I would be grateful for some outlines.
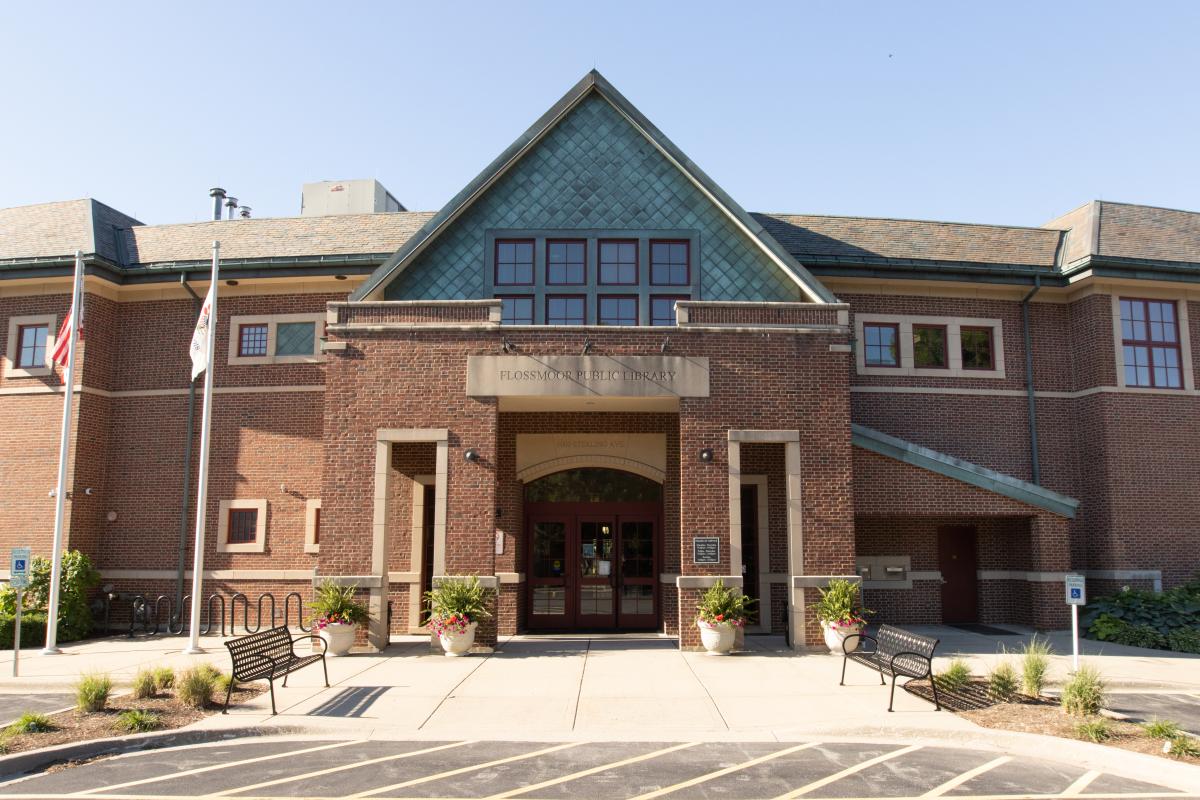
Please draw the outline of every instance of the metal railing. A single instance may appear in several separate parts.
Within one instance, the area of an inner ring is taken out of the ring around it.
[[[250,602],[246,595],[240,592],[233,594],[227,607],[225,597],[216,593],[210,595],[202,609],[200,635],[211,635],[219,625],[219,636],[238,635],[237,617],[238,603],[242,604],[242,629],[247,634],[256,633],[263,629],[265,621],[268,628],[277,627],[277,621],[289,627],[293,597],[296,605],[295,627],[306,634],[311,629],[305,625],[303,596],[295,591],[287,594],[283,601],[282,618],[277,616],[277,600],[271,592],[264,592],[258,596],[253,628],[250,622]],[[191,595],[184,595],[177,614],[171,595],[159,595],[151,601],[146,595],[138,594],[130,598],[130,618],[127,636],[132,637],[138,633],[156,635],[164,631],[170,635],[182,635],[186,629]],[[105,617],[107,626],[111,601],[106,601]],[[264,613],[264,603],[269,603],[269,619]]]

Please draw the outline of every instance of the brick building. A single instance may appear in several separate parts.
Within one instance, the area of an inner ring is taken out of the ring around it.
[[[173,596],[181,564],[190,563],[195,449],[187,441],[192,394],[187,349],[214,239],[221,243],[223,281],[217,333],[206,591],[308,595],[316,578],[357,583],[371,608],[370,642],[420,629],[419,594],[438,575],[475,575],[497,590],[496,615],[480,640],[520,630],[662,630],[695,647],[695,598],[719,576],[760,600],[759,630],[803,630],[802,643],[820,639],[807,605],[830,576],[860,575],[868,603],[884,621],[1064,624],[1060,580],[1070,570],[1086,573],[1093,593],[1128,584],[1156,588],[1179,583],[1200,567],[1200,429],[1190,340],[1200,335],[1200,214],[1093,201],[1038,228],[746,212],[599,75],[591,72],[439,212],[311,213],[349,210],[325,198],[299,217],[149,226],[91,199],[0,210],[0,545],[50,549],[62,372],[46,365],[68,304],[72,255],[82,249],[87,264],[85,325],[76,392],[67,545],[87,551],[117,591]]]

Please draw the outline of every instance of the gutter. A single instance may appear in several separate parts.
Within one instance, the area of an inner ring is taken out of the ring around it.
[[[1025,355],[1025,366],[1030,438],[1030,454],[1032,470],[1032,483],[1040,486],[1039,445],[1033,372],[1033,358],[1030,325],[1029,303],[1041,287],[1040,275],[1035,277],[1034,286],[1021,301],[1022,318]]]

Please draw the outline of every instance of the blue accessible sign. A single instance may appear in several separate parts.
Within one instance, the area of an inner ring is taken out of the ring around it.
[[[28,587],[29,577],[29,570],[31,555],[31,547],[18,547],[11,550],[10,571],[10,585],[14,588],[22,589]]]

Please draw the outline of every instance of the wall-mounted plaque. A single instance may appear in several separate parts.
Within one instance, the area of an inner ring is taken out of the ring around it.
[[[694,564],[711,564],[715,565],[720,563],[720,541],[719,537],[695,537],[693,541]]]

